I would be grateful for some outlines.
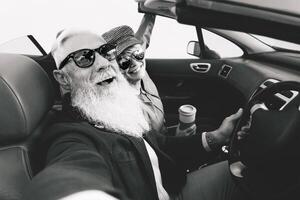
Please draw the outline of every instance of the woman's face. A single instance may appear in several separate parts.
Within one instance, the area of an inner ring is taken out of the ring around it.
[[[121,69],[121,70],[129,82],[134,83],[140,80],[144,77],[146,68],[145,63],[144,50],[140,44],[136,44],[124,50],[120,55],[118,59],[118,63]],[[123,69],[126,68],[128,69]]]

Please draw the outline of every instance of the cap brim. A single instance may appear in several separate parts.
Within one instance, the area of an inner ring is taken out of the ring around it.
[[[124,40],[124,42],[120,42],[117,46],[117,55],[120,55],[123,51],[129,47],[137,44],[139,44],[143,43],[135,38],[131,38],[129,39]]]

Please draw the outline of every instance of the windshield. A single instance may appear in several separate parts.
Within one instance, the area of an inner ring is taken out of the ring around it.
[[[285,41],[272,38],[264,36],[252,34],[252,36],[258,39],[268,45],[275,48],[275,49],[278,48],[288,49],[289,50],[300,51],[300,45],[295,43]]]

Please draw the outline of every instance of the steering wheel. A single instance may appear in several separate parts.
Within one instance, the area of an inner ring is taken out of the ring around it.
[[[275,83],[268,87],[263,89],[252,96],[246,105],[242,116],[235,126],[230,143],[229,150],[229,159],[230,169],[233,176],[238,177],[243,177],[242,173],[243,169],[247,167],[247,162],[239,162],[246,158],[243,157],[243,151],[240,150],[245,148],[245,143],[242,141],[245,139],[239,140],[237,134],[240,129],[250,120],[251,113],[250,111],[253,106],[258,103],[263,103],[269,98],[277,93],[291,90],[299,92],[296,98],[291,101],[283,110],[286,110],[292,107],[295,111],[295,112],[299,113],[300,86],[300,82],[290,81],[285,81],[281,82]],[[261,137],[256,135],[250,137]],[[256,151],[256,148],[252,148],[253,151]],[[259,141],[257,138],[254,141]],[[247,148],[250,146],[246,144]],[[271,133],[265,133],[268,134],[273,134]],[[256,153],[259,154],[260,152]],[[285,142],[287,141],[282,141]],[[272,145],[274,144],[269,144]]]

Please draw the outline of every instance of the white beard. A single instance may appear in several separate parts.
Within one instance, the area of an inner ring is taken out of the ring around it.
[[[82,87],[75,90],[71,91],[72,106],[77,108],[83,116],[91,122],[100,125],[104,126],[105,129],[115,132],[132,136],[138,137],[142,137],[142,134],[150,130],[149,124],[145,118],[142,107],[142,102],[135,93],[134,89],[133,89],[121,74],[114,82],[107,86],[96,86],[102,88],[88,87]]]

